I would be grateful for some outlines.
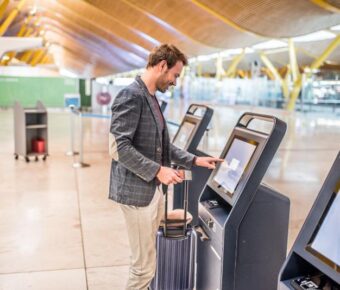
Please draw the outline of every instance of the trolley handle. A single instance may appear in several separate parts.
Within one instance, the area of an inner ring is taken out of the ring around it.
[[[272,123],[272,126],[269,134],[266,132],[260,132],[270,136],[274,130],[279,122],[279,119],[273,116],[263,114],[253,113],[246,112],[240,117],[236,125],[238,127],[246,128],[250,130],[254,130],[248,128],[249,124],[254,120],[259,120],[264,121],[270,123]]]
[[[183,198],[184,204],[184,219],[182,220],[175,220],[177,223],[178,221],[183,222],[183,235],[184,237],[187,229],[187,222],[188,202],[188,181],[192,180],[192,175],[190,170],[184,170],[184,194]],[[168,187],[164,185],[163,189],[165,194],[165,201],[164,222],[164,236],[167,236],[167,230],[168,224],[174,223],[174,221],[168,221]],[[177,169],[181,167],[177,166]]]

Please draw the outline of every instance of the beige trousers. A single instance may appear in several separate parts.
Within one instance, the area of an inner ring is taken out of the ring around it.
[[[146,290],[154,277],[156,266],[156,234],[160,224],[160,222],[164,214],[164,199],[161,191],[158,187],[152,201],[147,207],[140,207],[124,205],[120,205],[124,215],[126,223],[129,241],[132,253],[131,257],[128,282],[125,290]]]

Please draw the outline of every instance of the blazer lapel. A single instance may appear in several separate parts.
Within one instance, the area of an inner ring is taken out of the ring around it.
[[[163,139],[163,158],[167,158],[164,161],[166,162],[164,163],[166,166],[170,166],[171,164],[170,147],[169,149],[170,143],[170,139],[167,127],[165,124]]]

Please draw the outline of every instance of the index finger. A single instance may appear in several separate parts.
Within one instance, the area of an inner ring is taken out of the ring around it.
[[[223,162],[224,160],[225,159],[215,158],[211,158],[210,160],[214,162]]]

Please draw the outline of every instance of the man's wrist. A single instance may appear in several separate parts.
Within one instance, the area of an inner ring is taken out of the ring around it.
[[[197,156],[194,156],[193,161],[193,165],[196,166],[197,164]]]
[[[161,170],[162,166],[160,165],[157,171],[156,170],[156,174],[155,176],[156,178]]]

